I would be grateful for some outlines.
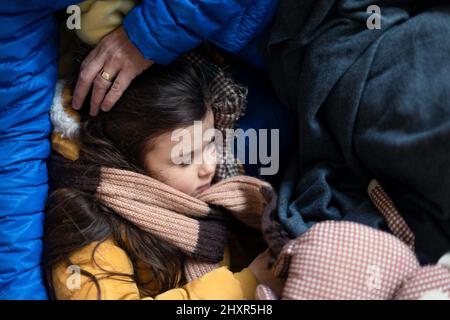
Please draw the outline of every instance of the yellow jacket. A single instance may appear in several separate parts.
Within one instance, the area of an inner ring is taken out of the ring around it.
[[[96,0],[88,0],[79,4],[81,11],[81,28],[76,30],[77,36],[84,42],[90,45],[94,46],[105,36],[122,24],[123,20],[127,14],[135,5],[135,0],[104,0],[100,1]]]
[[[228,247],[221,263],[221,267],[191,282],[180,288],[176,288],[159,294],[153,297],[142,297],[135,282],[130,282],[129,277],[114,276],[110,277],[103,277],[105,270],[118,273],[133,274],[133,266],[126,252],[115,244],[113,240],[108,240],[99,245],[95,254],[95,264],[92,258],[92,253],[97,243],[92,243],[71,254],[70,259],[73,265],[96,276],[101,292],[101,300],[129,300],[148,299],[171,300],[189,300],[204,299],[213,300],[217,299],[230,300],[254,299],[254,294],[258,283],[251,270],[245,267],[241,272],[233,273],[228,269],[230,257]],[[99,293],[94,282],[85,275],[80,275],[79,283],[73,282],[74,276],[73,271],[67,263],[61,263],[53,269],[53,285],[57,299],[70,300],[96,300]],[[148,275],[148,270],[139,269],[140,275]],[[148,289],[155,289],[149,286]]]
[[[59,64],[59,78],[70,77],[74,71],[73,66],[74,54],[77,42],[73,40],[77,37],[83,42],[91,46],[95,46],[102,38],[113,31],[122,24],[124,19],[127,14],[136,4],[136,0],[87,0],[78,4],[81,12],[80,23],[80,29],[70,30],[66,27],[65,19],[60,26],[61,38]]]

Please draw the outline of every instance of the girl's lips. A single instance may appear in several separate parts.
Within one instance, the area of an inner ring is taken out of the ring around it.
[[[211,183],[209,183],[207,184],[202,186],[196,189],[196,192],[197,194],[201,193],[207,189],[211,186]]]

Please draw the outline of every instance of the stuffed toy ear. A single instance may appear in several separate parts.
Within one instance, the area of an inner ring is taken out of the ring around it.
[[[78,159],[79,155],[79,145],[78,140],[81,118],[78,112],[72,109],[71,105],[72,101],[72,82],[65,80],[58,80],[50,112],[50,116],[53,128],[52,135],[52,149],[67,159],[72,160]]]
[[[450,253],[447,253],[440,259],[436,265],[425,266],[417,269],[413,274],[409,276],[405,282],[395,295],[395,299],[403,299],[414,300],[418,299],[423,300],[450,300]]]
[[[413,274],[409,276],[395,295],[395,299],[404,300],[449,300],[450,298],[450,268],[439,265],[435,265],[425,266],[417,269]]]
[[[446,278],[448,279],[447,284],[448,285],[444,284],[441,288],[428,291],[423,294],[420,299],[423,300],[450,300],[450,281],[448,275],[446,276],[445,270],[441,269],[444,279]],[[450,274],[450,252],[441,257],[437,264],[437,265],[442,267],[448,270],[447,274]]]

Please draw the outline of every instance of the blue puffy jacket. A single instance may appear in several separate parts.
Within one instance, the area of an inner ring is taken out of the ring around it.
[[[42,0],[38,1],[12,0],[3,0],[0,9],[0,233],[0,299],[46,299],[47,296],[41,273],[40,262],[42,248],[43,212],[48,191],[46,162],[50,149],[49,141],[50,125],[48,113],[53,94],[55,81],[57,76],[57,59],[58,49],[56,24],[53,17],[54,11],[75,1]]]
[[[274,16],[279,0],[206,0],[202,1],[190,0],[145,0],[141,5],[134,8],[125,18],[124,27],[131,40],[139,49],[146,58],[161,64],[168,64],[181,54],[195,47],[204,40],[208,40],[223,49],[236,54],[248,62],[258,66],[262,64],[257,48],[259,38]]]
[[[47,299],[47,294],[43,282],[40,264],[42,244],[44,209],[48,191],[48,181],[46,163],[50,150],[49,136],[51,128],[48,113],[52,99],[57,73],[58,43],[58,32],[53,13],[57,10],[80,1],[68,0],[43,0],[37,1],[15,0],[3,0],[0,9],[0,226],[0,299]],[[180,0],[146,0],[125,18],[125,28],[131,39],[145,57],[160,63],[169,63],[182,53],[196,46],[203,40],[209,40],[224,49],[250,59],[255,51],[254,47],[257,37],[270,21],[277,5],[277,0],[208,0],[202,1]]]

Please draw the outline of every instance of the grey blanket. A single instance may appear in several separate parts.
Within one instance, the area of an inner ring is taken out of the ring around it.
[[[281,185],[278,218],[292,238],[304,233],[316,222],[326,220],[349,220],[363,223],[379,229],[387,229],[384,220],[371,203],[366,190],[370,180],[375,177],[384,187],[415,234],[417,255],[422,263],[434,262],[444,253],[450,250],[450,6],[445,2],[404,1],[348,0],[282,0],[266,46],[268,71],[272,82],[279,96],[297,115],[299,127],[297,153],[291,160],[291,164]],[[366,23],[370,15],[366,9],[371,5],[378,5],[381,11],[381,29],[369,29]]]

